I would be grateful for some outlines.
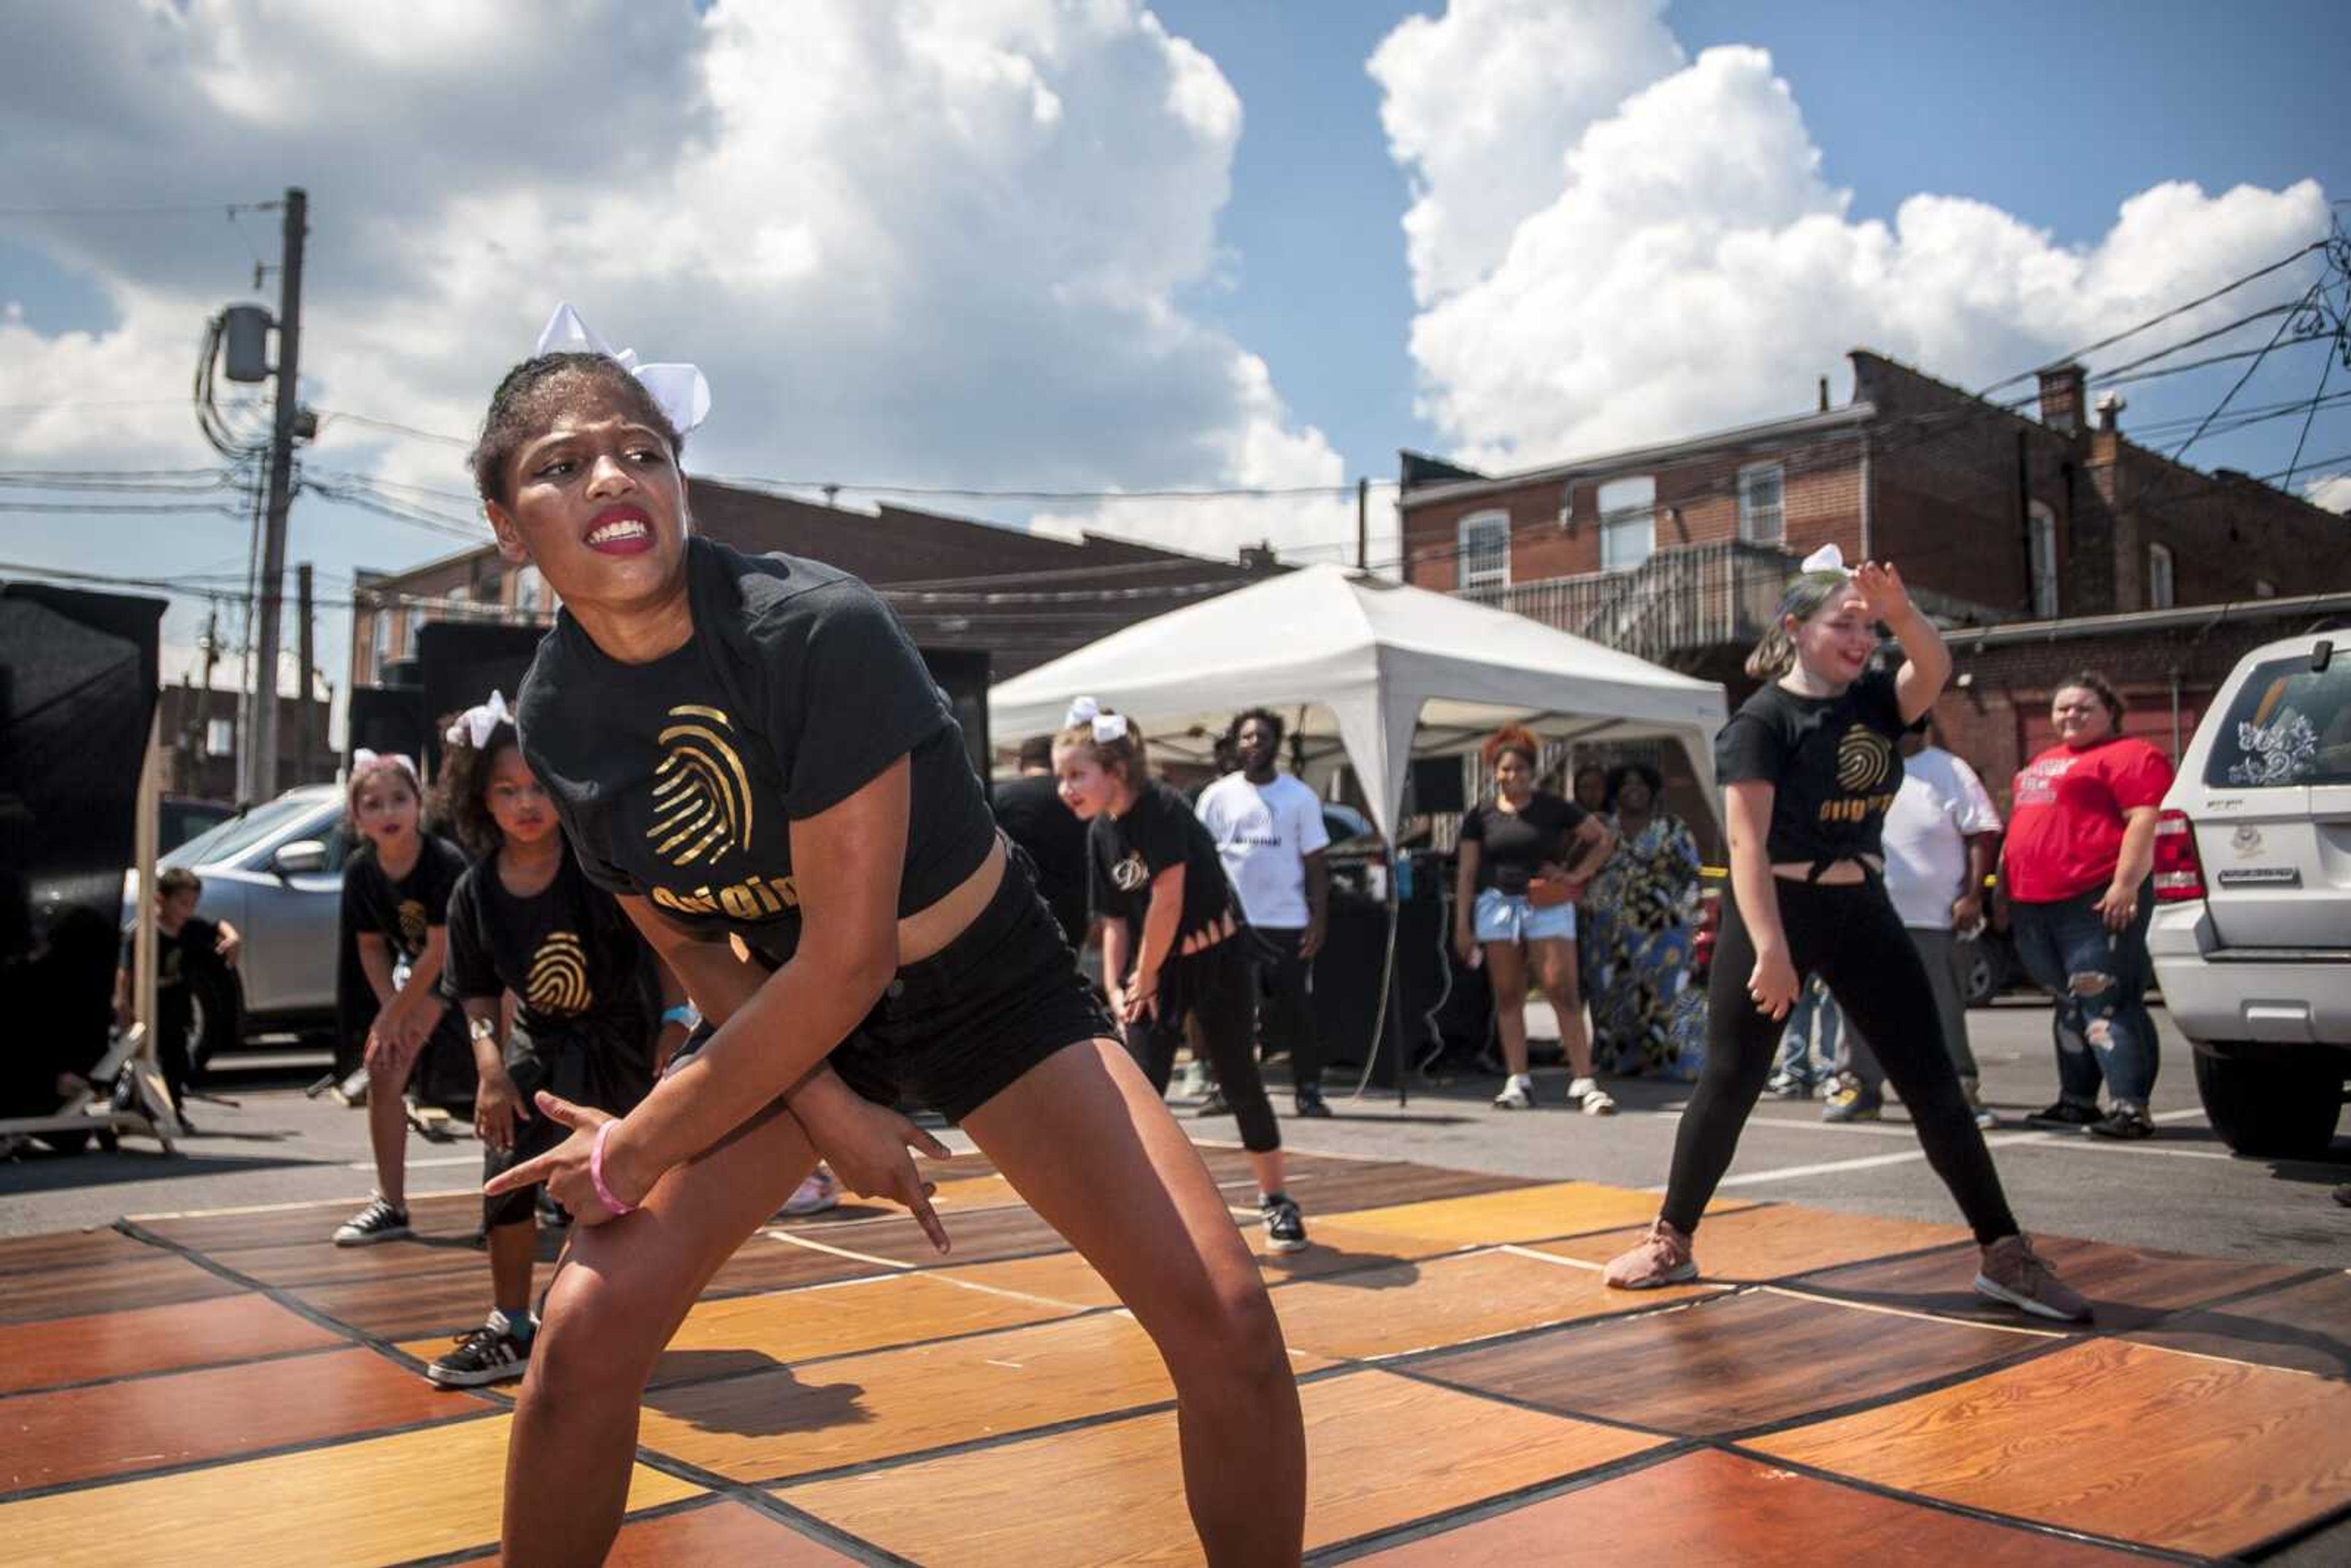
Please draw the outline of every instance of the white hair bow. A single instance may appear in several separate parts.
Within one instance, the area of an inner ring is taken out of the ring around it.
[[[413,779],[419,777],[417,768],[413,758],[404,754],[381,754],[360,747],[355,749],[352,756],[351,771],[354,775],[379,761],[389,761],[397,765]]]
[[[712,400],[707,382],[698,368],[691,363],[639,364],[632,350],[615,350],[590,328],[568,302],[559,303],[538,339],[535,354],[580,350],[612,359],[642,383],[681,434],[695,429],[708,417]]]
[[[1852,575],[1844,562],[1840,546],[1833,542],[1822,547],[1805,558],[1801,563],[1800,571],[1804,574],[1831,571],[1848,577]]]
[[[466,740],[476,751],[484,747],[499,724],[512,724],[516,721],[501,693],[494,689],[486,702],[475,706],[458,716],[444,732],[444,739],[452,743]]]
[[[1097,743],[1107,743],[1125,737],[1129,729],[1129,721],[1123,714],[1103,712],[1097,699],[1091,696],[1081,696],[1072,702],[1065,718],[1065,726],[1090,725],[1093,740]]]

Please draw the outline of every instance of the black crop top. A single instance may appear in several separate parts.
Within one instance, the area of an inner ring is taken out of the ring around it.
[[[962,883],[986,861],[997,831],[947,703],[893,613],[866,584],[828,565],[782,554],[751,557],[700,537],[688,538],[685,563],[695,634],[679,650],[641,665],[610,659],[566,612],[542,643],[521,688],[517,717],[524,756],[549,794],[584,873],[611,893],[643,895],[682,928],[713,936],[737,935],[770,964],[782,965],[798,946],[801,925],[792,873],[789,824],[839,804],[903,756],[911,756],[911,807],[898,908],[901,917],[926,907]]]
[[[1807,862],[1817,867],[1858,855],[1881,856],[1882,825],[1906,771],[1897,743],[1904,728],[1892,672],[1873,669],[1835,697],[1801,697],[1774,682],[1761,688],[1741,706],[1718,735],[1715,762],[1719,784],[1761,780],[1776,786],[1766,852],[1773,863]]]

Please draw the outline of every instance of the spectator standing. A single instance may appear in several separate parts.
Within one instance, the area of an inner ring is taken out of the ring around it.
[[[1312,962],[1327,934],[1329,876],[1324,853],[1329,842],[1319,800],[1302,781],[1280,772],[1276,762],[1286,728],[1279,716],[1260,707],[1241,714],[1233,723],[1232,737],[1239,769],[1210,784],[1196,802],[1196,812],[1209,832],[1242,909],[1258,1009],[1256,1035],[1266,1052],[1285,1049],[1290,1054],[1295,1109],[1301,1116],[1330,1116],[1322,1088],[1322,1061],[1311,1009]]]
[[[2153,904],[2149,883],[2159,805],[2174,777],[2169,762],[2148,743],[2119,733],[2125,706],[2108,681],[2085,671],[2057,688],[2051,714],[2059,740],[2017,774],[2002,864],[2015,946],[2030,977],[2056,999],[2053,1021],[2061,1098],[2027,1120],[2039,1126],[2089,1129],[2107,1137],[2137,1140],[2154,1133],[2147,1107],[2158,1067],[2158,1041],[2143,997],[2152,973],[2146,939]],[[2102,1118],[2096,1103],[2102,1081],[2110,1097]]]
[[[1700,858],[1695,838],[1685,822],[1662,809],[1662,779],[1646,764],[1625,762],[1607,775],[1605,822],[1617,836],[1618,847],[1593,878],[1578,915],[1579,939],[1595,958],[1583,971],[1592,1004],[1595,1064],[1615,1072],[1662,1072],[1674,1068],[1678,1053],[1673,1030],[1676,998],[1687,982],[1698,903]]]
[[[998,825],[1014,844],[1027,853],[1033,865],[1038,886],[1072,950],[1082,951],[1088,940],[1088,827],[1061,800],[1052,768],[1052,736],[1033,737],[1021,745],[1019,762],[1019,777],[994,787],[991,804]]]
[[[196,1132],[184,1113],[184,1093],[193,1078],[191,1035],[195,1027],[194,986],[206,973],[235,968],[242,937],[230,922],[213,922],[195,914],[202,893],[202,880],[185,868],[171,867],[155,875],[157,964],[155,1019],[157,1061],[183,1134]],[[127,1029],[131,1020],[131,980],[134,971],[134,938],[126,938],[116,986],[116,1021]]]
[[[1993,1127],[1998,1118],[1981,1103],[1979,1070],[1968,1039],[1964,982],[1959,969],[1959,937],[1981,925],[1986,883],[1995,864],[2001,820],[1980,779],[1963,760],[1930,742],[1924,716],[1907,729],[1900,746],[1906,761],[1904,778],[1883,826],[1886,888],[1925,968],[1946,1044],[1979,1128]],[[1830,1096],[1822,1119],[1832,1123],[1878,1119],[1885,1103],[1883,1071],[1860,1029],[1845,1028],[1846,1079]]]
[[[1809,1100],[1820,1080],[1831,1072],[1838,1053],[1843,1026],[1841,1009],[1823,980],[1815,974],[1807,982],[1789,1013],[1767,1089],[1778,1098]]]

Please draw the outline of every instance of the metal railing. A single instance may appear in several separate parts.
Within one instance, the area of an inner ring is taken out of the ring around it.
[[[1770,623],[1797,558],[1780,549],[1738,541],[1660,549],[1635,569],[1460,591],[1461,598],[1529,616],[1545,624],[1652,661],[1704,648],[1753,642]]]

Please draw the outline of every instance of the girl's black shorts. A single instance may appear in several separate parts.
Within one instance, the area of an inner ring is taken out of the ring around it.
[[[987,908],[941,952],[901,968],[868,1017],[830,1056],[830,1063],[850,1087],[876,1103],[924,1107],[958,1123],[1035,1066],[1064,1047],[1102,1038],[1119,1039],[1119,1030],[1087,983],[1053,914],[1039,894],[1026,852],[1008,845],[1004,877]],[[714,1032],[706,1022],[679,1051],[671,1067],[691,1056]]]

